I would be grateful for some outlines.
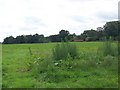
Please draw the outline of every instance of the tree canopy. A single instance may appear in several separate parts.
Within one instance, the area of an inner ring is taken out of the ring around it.
[[[3,42],[3,44],[10,44],[17,43],[15,44],[20,43],[40,43],[55,42],[59,42],[74,41],[93,41],[104,40],[102,39],[106,37],[108,40],[111,36],[113,39],[114,40],[118,40],[118,37],[120,40],[119,36],[120,36],[119,32],[120,30],[120,22],[118,21],[111,21],[113,22],[108,22],[102,27],[98,27],[97,30],[92,30],[94,29],[88,30],[84,30],[84,32],[78,35],[77,36],[74,32],[74,34],[69,34],[71,33],[67,30],[63,30],[63,28],[60,32],[59,30],[59,34],[53,35],[47,36],[49,37],[44,37],[43,33],[42,35],[41,33],[40,35],[36,33],[37,34],[31,35],[21,35],[14,38],[13,36],[6,37]]]
[[[114,21],[110,22],[107,22],[104,26],[104,33],[107,38],[112,37],[114,38],[112,39],[117,39],[118,37],[118,36],[120,29],[120,22],[118,21]]]

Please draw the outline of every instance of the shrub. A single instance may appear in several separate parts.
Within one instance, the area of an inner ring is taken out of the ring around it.
[[[77,56],[78,52],[77,54],[77,48],[75,44],[69,43],[67,42],[66,44],[65,42],[61,44],[58,44],[54,47],[52,51],[53,55],[53,57],[55,60],[66,59],[68,56],[69,54],[73,59]]]

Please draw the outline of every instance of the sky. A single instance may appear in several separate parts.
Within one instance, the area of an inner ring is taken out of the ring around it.
[[[13,36],[15,37],[19,35],[27,35],[32,34],[32,35],[37,33],[39,34],[43,34],[46,36],[57,34],[58,34],[60,30],[65,29],[63,30],[68,30],[71,34],[76,33],[74,34],[80,35],[85,30],[95,29],[95,31],[97,27],[104,27],[102,26],[106,24],[105,23],[110,21],[114,21],[118,20],[118,4],[119,0],[0,0],[0,41],[1,43],[4,39],[5,38],[9,36]]]

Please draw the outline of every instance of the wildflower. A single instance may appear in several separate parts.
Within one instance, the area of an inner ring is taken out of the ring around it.
[[[56,63],[53,65],[58,66],[59,63]]]

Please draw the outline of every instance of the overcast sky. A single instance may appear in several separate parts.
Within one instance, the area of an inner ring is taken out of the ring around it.
[[[19,35],[26,35],[38,33],[39,34],[43,34],[46,36],[57,34],[58,34],[61,29],[63,29],[68,30],[71,34],[73,33],[77,33],[75,34],[80,35],[84,30],[95,29],[98,27],[102,27],[106,22],[110,21],[117,20],[118,16],[118,1],[120,0],[0,0],[0,43],[6,37],[11,36],[11,35],[15,37]]]

